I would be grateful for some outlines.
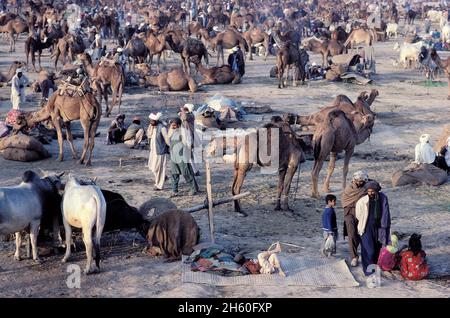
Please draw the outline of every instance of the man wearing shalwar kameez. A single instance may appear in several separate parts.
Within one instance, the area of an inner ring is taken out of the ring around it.
[[[148,166],[150,170],[154,175],[155,179],[155,183],[154,190],[162,190],[163,188],[166,175],[166,169],[168,149],[168,140],[167,129],[165,125],[161,122],[162,113],[158,112],[157,114],[152,113],[149,115],[150,123],[149,127],[147,131],[147,135],[150,140],[150,153],[149,157]]]
[[[390,228],[391,220],[388,199],[386,195],[380,192],[381,188],[379,184],[375,181],[369,181],[367,184],[367,195],[358,200],[356,207],[356,217],[358,221],[358,233],[361,238],[361,255],[363,270],[366,276],[370,275],[374,272],[368,269],[369,265],[377,263],[380,251],[382,247],[388,245],[390,242]]]
[[[200,163],[201,158],[198,158],[198,151],[194,151],[199,148],[195,147],[200,147],[201,143],[200,138],[195,130],[195,117],[193,113],[194,108],[193,104],[188,103],[183,106],[180,110],[180,118],[182,122],[182,127],[186,128],[190,133],[191,138],[193,142],[192,141],[191,159],[190,163],[195,176],[199,175],[198,163]]]

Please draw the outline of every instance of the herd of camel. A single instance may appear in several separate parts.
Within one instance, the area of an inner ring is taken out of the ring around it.
[[[304,79],[301,49],[322,54],[324,66],[328,64],[328,57],[341,54],[348,48],[361,44],[371,47],[376,40],[376,31],[356,25],[349,34],[342,25],[335,22],[336,7],[326,1],[314,15],[322,25],[321,34],[312,34],[313,27],[306,27],[304,10],[285,9],[281,19],[262,7],[260,11],[266,14],[264,21],[250,6],[244,14],[223,12],[217,5],[212,6],[207,25],[199,21],[186,22],[186,10],[181,9],[179,1],[168,1],[156,7],[154,1],[146,1],[146,8],[130,1],[123,4],[126,9],[137,12],[145,19],[146,29],[127,38],[114,22],[115,10],[93,17],[86,15],[81,27],[95,26],[99,29],[106,27],[117,45],[123,44],[124,52],[129,59],[129,70],[138,73],[145,84],[159,87],[161,91],[188,90],[195,93],[199,85],[236,83],[238,77],[224,61],[224,50],[239,45],[249,60],[253,59],[252,47],[263,47],[265,60],[272,45],[276,45],[277,68],[280,88],[286,86],[290,68],[294,69],[293,80]],[[63,64],[63,71],[75,58],[82,63],[88,75],[93,90],[82,95],[68,96],[54,93],[39,111],[25,113],[18,119],[15,131],[19,131],[45,120],[51,120],[57,132],[59,148],[58,160],[63,160],[63,126],[74,158],[79,158],[73,144],[70,122],[80,120],[84,133],[84,143],[80,163],[91,164],[96,132],[102,115],[101,102],[105,100],[106,107],[105,116],[109,116],[116,104],[120,107],[126,79],[120,65],[107,61],[95,64],[86,50],[93,38],[69,33],[67,23],[63,18],[64,8],[43,4],[37,7],[32,0],[18,14],[8,12],[0,17],[0,32],[8,33],[11,42],[10,50],[14,52],[16,39],[22,33],[39,33],[38,37],[28,36],[25,42],[26,63],[14,62],[7,75],[0,74],[0,82],[9,82],[18,67],[28,67],[28,57],[31,56],[33,70],[36,71],[34,55],[38,54],[39,82],[42,87],[51,80],[51,73],[41,69],[40,58],[42,51],[50,48],[56,72],[60,60]],[[277,209],[289,209],[288,196],[292,179],[300,163],[304,161],[305,142],[292,130],[291,125],[314,126],[312,142],[314,157],[312,197],[319,197],[318,176],[325,160],[330,155],[330,160],[323,190],[328,193],[330,180],[334,169],[337,153],[345,151],[343,182],[344,187],[350,160],[356,145],[365,141],[371,134],[376,115],[370,108],[378,93],[375,89],[369,93],[363,92],[354,103],[345,95],[339,95],[331,105],[309,116],[290,115],[283,118],[275,117],[264,128],[279,128],[280,160]],[[233,194],[239,194],[246,174],[253,165],[248,162],[236,164],[232,189]],[[166,50],[180,54],[182,65],[165,71],[160,70],[160,61]],[[439,66],[450,72],[450,58],[442,61],[435,52],[432,57]],[[216,66],[208,67],[210,50],[217,54]],[[191,70],[191,62],[203,79],[197,83]],[[152,71],[153,56],[157,57],[156,72]],[[235,200],[235,211],[242,212],[239,202]],[[109,90],[112,95],[112,105],[108,105]],[[128,40],[122,44],[123,36]]]

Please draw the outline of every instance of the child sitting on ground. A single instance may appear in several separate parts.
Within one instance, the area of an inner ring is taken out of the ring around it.
[[[391,236],[391,244],[386,246],[381,249],[377,263],[380,268],[384,271],[390,271],[398,267],[399,261],[398,237],[398,234],[394,232]]]
[[[426,253],[422,249],[421,239],[421,235],[413,233],[409,240],[408,250],[404,251],[400,254],[401,256],[401,262],[400,266],[401,272],[402,277],[408,280],[420,280],[428,276],[429,272],[429,266],[426,260]]]
[[[338,237],[338,232],[335,212],[334,207],[336,204],[336,196],[328,194],[325,199],[327,205],[324,211],[322,216],[323,232],[323,237],[324,239],[321,251],[325,256],[329,257],[336,253],[336,241]]]

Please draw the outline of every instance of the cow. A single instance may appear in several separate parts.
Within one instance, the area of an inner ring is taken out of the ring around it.
[[[89,274],[100,271],[100,241],[105,223],[107,205],[104,197],[99,187],[95,185],[81,185],[79,181],[70,173],[64,191],[62,205],[62,212],[66,238],[66,252],[62,262],[67,262],[70,256],[71,248],[71,241],[72,231],[71,226],[82,229],[83,239],[86,250],[87,261],[84,273]],[[93,252],[97,269],[92,269],[92,264]],[[92,239],[93,231],[95,225],[95,240]]]
[[[6,187],[0,188],[0,235],[6,235],[15,233],[16,249],[13,259],[20,260],[21,232],[25,230],[29,230],[32,249],[32,257],[35,262],[40,263],[37,248],[37,238],[39,231],[41,220],[49,215],[52,216],[54,212],[51,206],[58,200],[59,192],[62,188],[61,177],[64,173],[56,174],[45,173],[43,177],[39,177],[35,172],[29,170],[24,172],[20,185],[13,187]]]

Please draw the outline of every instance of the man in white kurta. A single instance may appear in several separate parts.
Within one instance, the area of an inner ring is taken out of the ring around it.
[[[420,164],[430,164],[434,163],[436,156],[435,152],[433,151],[432,147],[429,142],[430,136],[431,135],[426,134],[422,134],[419,140],[421,142],[415,146],[415,163]]]
[[[148,166],[150,170],[154,174],[155,182],[154,190],[162,190],[163,188],[166,175],[166,171],[168,148],[167,146],[168,142],[167,129],[161,121],[162,114],[160,112],[156,114],[152,113],[149,115],[150,123],[149,127],[147,131],[147,135],[150,140],[150,153],[149,157]]]
[[[14,110],[20,110],[20,104],[24,102],[25,102],[25,88],[28,83],[28,79],[23,74],[23,72],[21,68],[17,68],[16,72],[11,81],[11,99],[12,105]]]

